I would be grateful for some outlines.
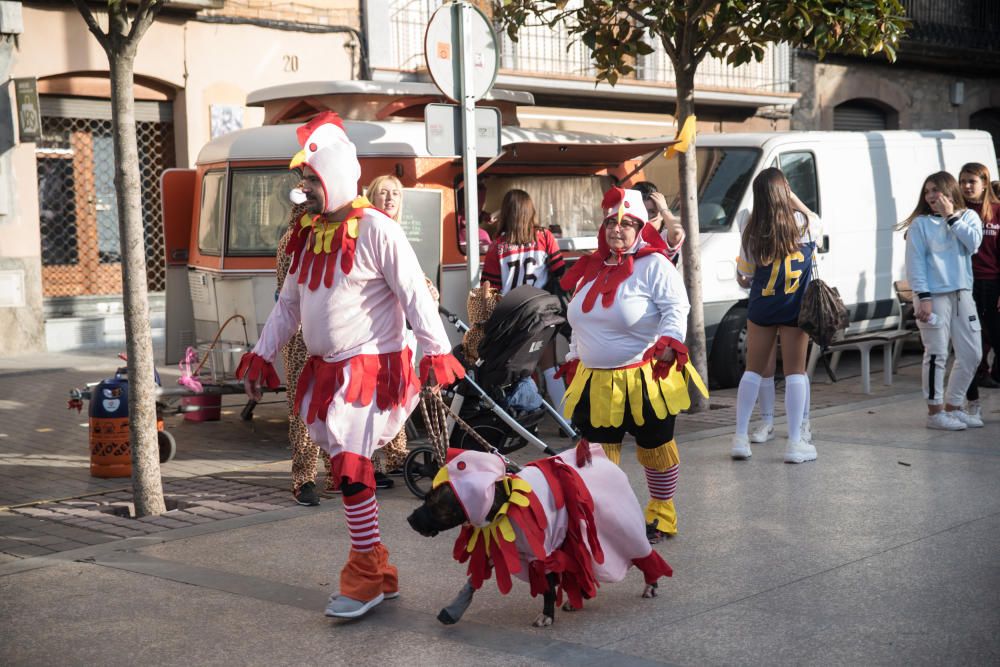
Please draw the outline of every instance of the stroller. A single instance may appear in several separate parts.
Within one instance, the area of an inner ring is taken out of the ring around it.
[[[565,321],[558,298],[543,290],[527,285],[514,289],[502,298],[484,325],[484,336],[479,346],[479,360],[472,364],[466,362],[459,346],[456,353],[466,367],[466,377],[450,389],[451,409],[477,435],[473,435],[450,416],[447,421],[448,445],[453,448],[491,450],[503,457],[531,443],[550,456],[557,453],[537,437],[538,424],[548,415],[552,417],[565,433],[576,435],[573,429],[553,406],[543,400],[531,378],[545,349]],[[404,482],[411,492],[422,499],[430,490],[433,479],[440,467],[443,453],[430,443],[412,448],[403,465]],[[470,328],[454,314],[440,307],[440,313],[463,335]]]

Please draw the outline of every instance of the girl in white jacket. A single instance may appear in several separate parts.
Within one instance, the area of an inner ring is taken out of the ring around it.
[[[942,171],[929,176],[923,184],[920,199],[914,211],[899,227],[905,230],[907,279],[914,293],[914,309],[924,348],[922,379],[923,392],[928,406],[927,428],[943,430],[963,430],[969,427],[983,427],[982,419],[963,411],[965,395],[981,358],[981,326],[971,293],[972,283],[971,257],[977,250],[982,240],[982,224],[978,214],[967,209],[958,183],[949,173]],[[943,391],[946,360],[950,342],[954,347],[955,357],[946,391]]]

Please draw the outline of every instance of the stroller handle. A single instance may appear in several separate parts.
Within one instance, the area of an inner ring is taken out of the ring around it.
[[[439,313],[453,326],[460,332],[465,333],[471,328],[455,314],[439,304],[438,309]]]

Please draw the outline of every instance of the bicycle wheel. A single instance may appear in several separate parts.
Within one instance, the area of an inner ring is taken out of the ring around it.
[[[403,477],[405,486],[422,501],[431,490],[433,480],[440,468],[434,448],[428,445],[419,445],[412,448],[405,460],[403,466]]]

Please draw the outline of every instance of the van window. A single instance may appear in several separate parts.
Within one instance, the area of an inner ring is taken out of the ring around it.
[[[757,148],[697,147],[697,180],[699,228],[702,233],[724,231],[730,227],[735,212],[749,183],[760,153]],[[667,169],[665,182],[657,183],[675,214],[679,214],[679,169]]]
[[[818,192],[815,158],[812,152],[792,152],[779,155],[779,164],[792,190],[808,208],[817,214],[821,214]]]
[[[205,254],[221,254],[222,230],[225,211],[225,171],[219,170],[205,172],[202,183],[201,201],[199,219],[199,250]]]
[[[287,194],[301,178],[298,174],[285,168],[269,169],[233,169],[231,179],[231,194],[227,254],[243,256],[274,256],[281,236],[286,229],[292,205]]]
[[[595,236],[602,220],[600,205],[604,193],[613,183],[612,177],[603,176],[573,175],[543,176],[498,175],[483,178],[486,189],[484,209],[493,215],[493,224],[485,227],[492,237],[499,232],[499,216],[502,202],[506,193],[513,189],[522,189],[530,195],[535,206],[541,227],[550,229],[557,238],[588,237]],[[462,190],[456,188],[456,197],[464,197]],[[458,202],[457,211],[463,207],[463,203]]]

